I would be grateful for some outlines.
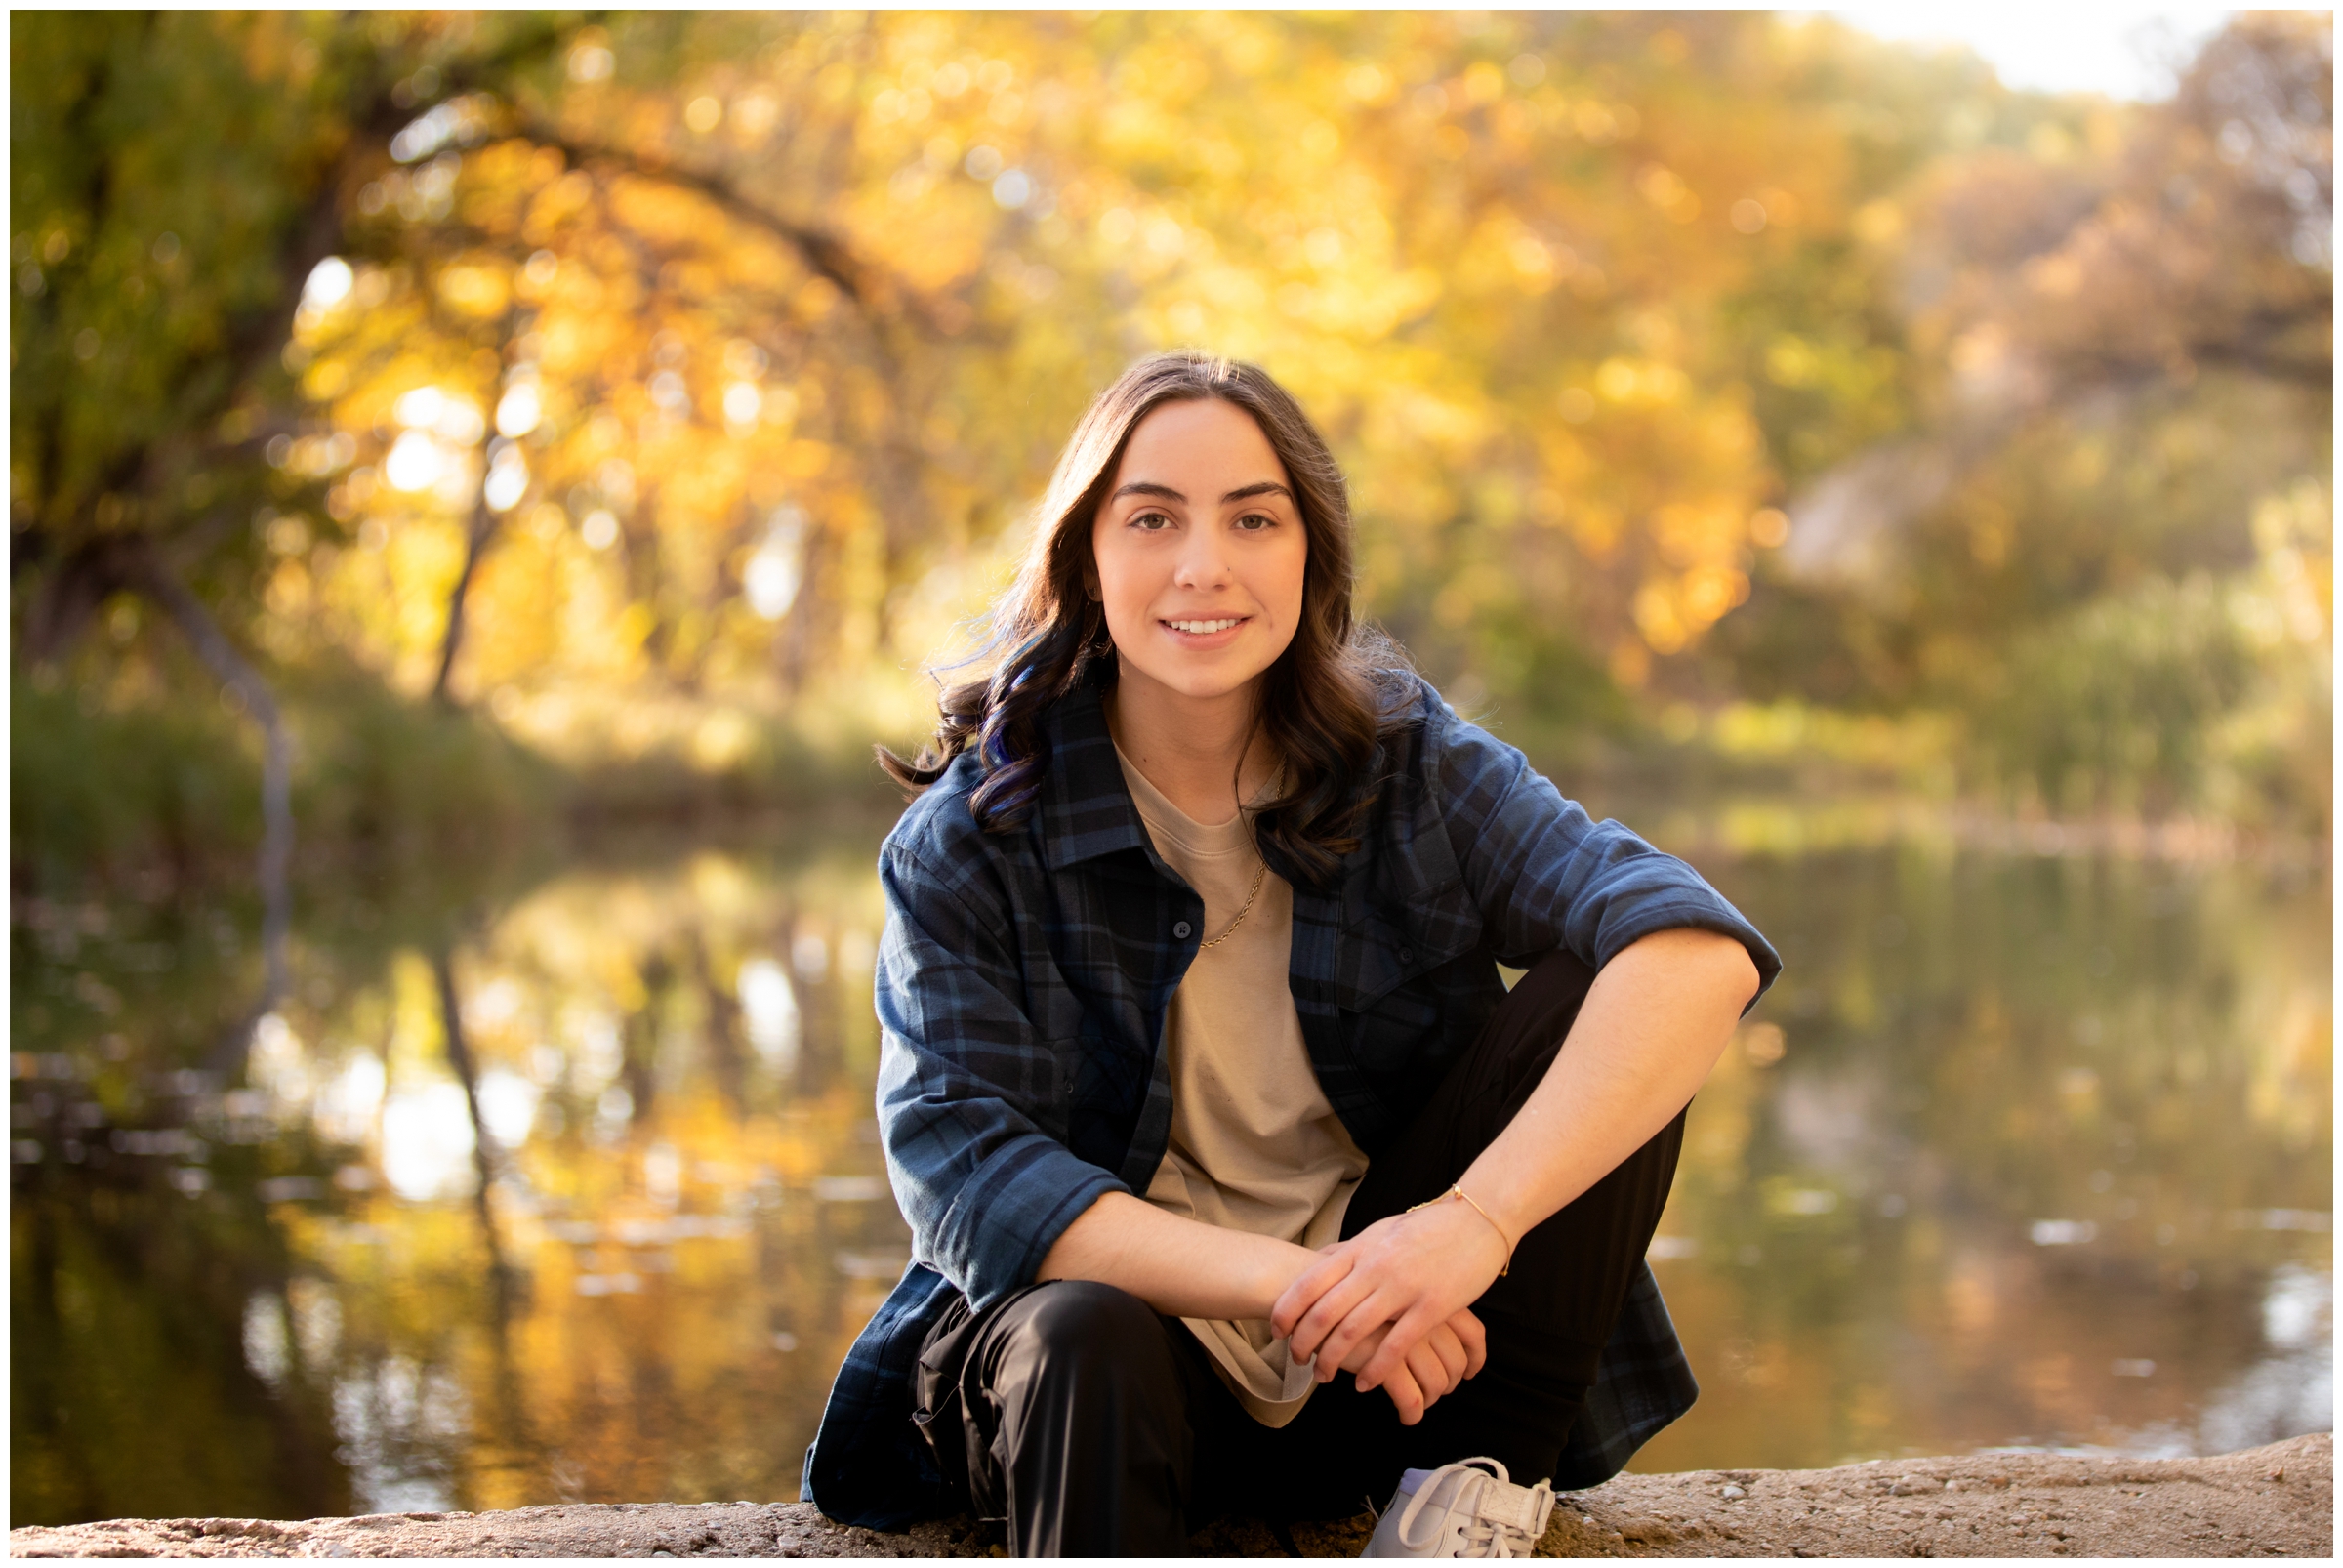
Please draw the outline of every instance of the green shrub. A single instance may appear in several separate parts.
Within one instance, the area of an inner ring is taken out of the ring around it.
[[[12,669],[11,744],[12,868],[20,890],[63,890],[89,878],[111,879],[142,869],[168,868],[181,880],[208,875],[232,861],[249,862],[260,837],[258,751],[243,721],[214,701],[143,704],[131,709],[103,708],[69,683],[35,680]]]
[[[103,703],[98,686],[33,677],[12,671],[12,872],[21,890],[53,893],[162,873],[178,887],[248,881],[261,838],[258,726],[210,698],[173,690],[161,696]],[[569,784],[557,768],[511,741],[482,717],[398,697],[359,672],[287,679],[277,693],[294,745],[295,881],[341,877],[354,860],[391,867],[413,860],[502,861],[544,845],[559,828]]]
[[[2125,593],[2103,597],[2019,638],[2010,649],[1989,705],[1977,716],[1979,732],[2006,779],[2030,781],[2052,810],[2132,809],[2158,816],[2194,802],[2205,777],[2214,731],[2243,699],[2257,672],[2254,651],[2230,613],[2220,586],[2198,574],[2180,582],[2153,576]]]

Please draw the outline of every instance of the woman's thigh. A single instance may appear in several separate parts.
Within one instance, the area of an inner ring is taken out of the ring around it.
[[[1264,1426],[1246,1412],[1213,1371],[1209,1354],[1185,1325],[1106,1285],[1060,1281],[1016,1292],[982,1315],[956,1310],[930,1336],[921,1357],[922,1424],[949,1474],[965,1479],[977,1516],[1008,1520],[1013,1544],[1027,1553],[1129,1550],[1231,1513],[1286,1519],[1344,1518],[1387,1500],[1401,1470],[1462,1457],[1440,1450],[1452,1438],[1426,1424],[1403,1427],[1386,1393],[1359,1393],[1347,1374],[1319,1388],[1297,1417],[1281,1429]]]
[[[917,1379],[918,1422],[947,1475],[966,1486],[975,1514],[1008,1521],[1011,1546],[1021,1554],[1049,1555],[1175,1551],[1184,1543],[1200,1436],[1195,1423],[1210,1419],[1212,1395],[1234,1407],[1208,1370],[1198,1368],[1189,1331],[1116,1287],[1083,1280],[1029,1286],[977,1314],[957,1303],[924,1342]]]

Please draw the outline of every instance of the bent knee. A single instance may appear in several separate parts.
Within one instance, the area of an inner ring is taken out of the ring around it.
[[[1164,1323],[1146,1302],[1120,1288],[1094,1281],[1060,1280],[1040,1286],[1010,1307],[1003,1324],[1003,1349],[1036,1370],[1113,1367],[1134,1369],[1160,1358],[1166,1351]]]
[[[1021,1303],[1022,1331],[1053,1343],[1128,1342],[1137,1337],[1160,1335],[1160,1323],[1152,1307],[1132,1294],[1106,1283],[1084,1280],[1058,1280],[1040,1286]]]

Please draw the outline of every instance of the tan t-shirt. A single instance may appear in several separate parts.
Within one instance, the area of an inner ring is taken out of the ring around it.
[[[1316,1247],[1338,1238],[1344,1211],[1369,1163],[1333,1111],[1310,1066],[1289,982],[1293,902],[1291,885],[1261,867],[1248,811],[1220,825],[1203,825],[1184,815],[1118,750],[1126,781],[1158,853],[1204,899],[1204,939],[1226,938],[1200,950],[1170,1005],[1165,1030],[1174,1106],[1167,1153],[1144,1197],[1151,1204],[1209,1224]],[[1186,1320],[1244,1407],[1266,1425],[1281,1426],[1297,1415],[1315,1383],[1308,1367],[1293,1365],[1267,1321]],[[1260,888],[1242,924],[1228,932],[1259,873]]]

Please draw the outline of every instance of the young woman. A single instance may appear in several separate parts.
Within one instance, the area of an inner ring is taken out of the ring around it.
[[[1695,1388],[1643,1257],[1671,1182],[1685,1107],[1779,962],[1761,935],[1686,865],[1568,802],[1516,752],[1459,718],[1351,614],[1351,527],[1343,482],[1325,442],[1290,395],[1254,366],[1181,352],[1142,359],[1091,405],[1058,465],[1027,566],[995,613],[997,669],[944,694],[936,750],[888,770],[920,794],[881,851],[889,917],[878,967],[881,1134],[917,1259],[848,1353],[805,1466],[804,1493],[834,1518],[882,1529],[963,1508],[1006,1521],[1015,1554],[1179,1553],[1192,1526],[1231,1509],[1286,1518],[1345,1516],[1391,1496],[1372,1552],[1406,1555],[1508,1554],[1542,1531],[1552,1489],[1594,1485],[1691,1403]],[[1529,970],[1508,993],[1499,964]]]

